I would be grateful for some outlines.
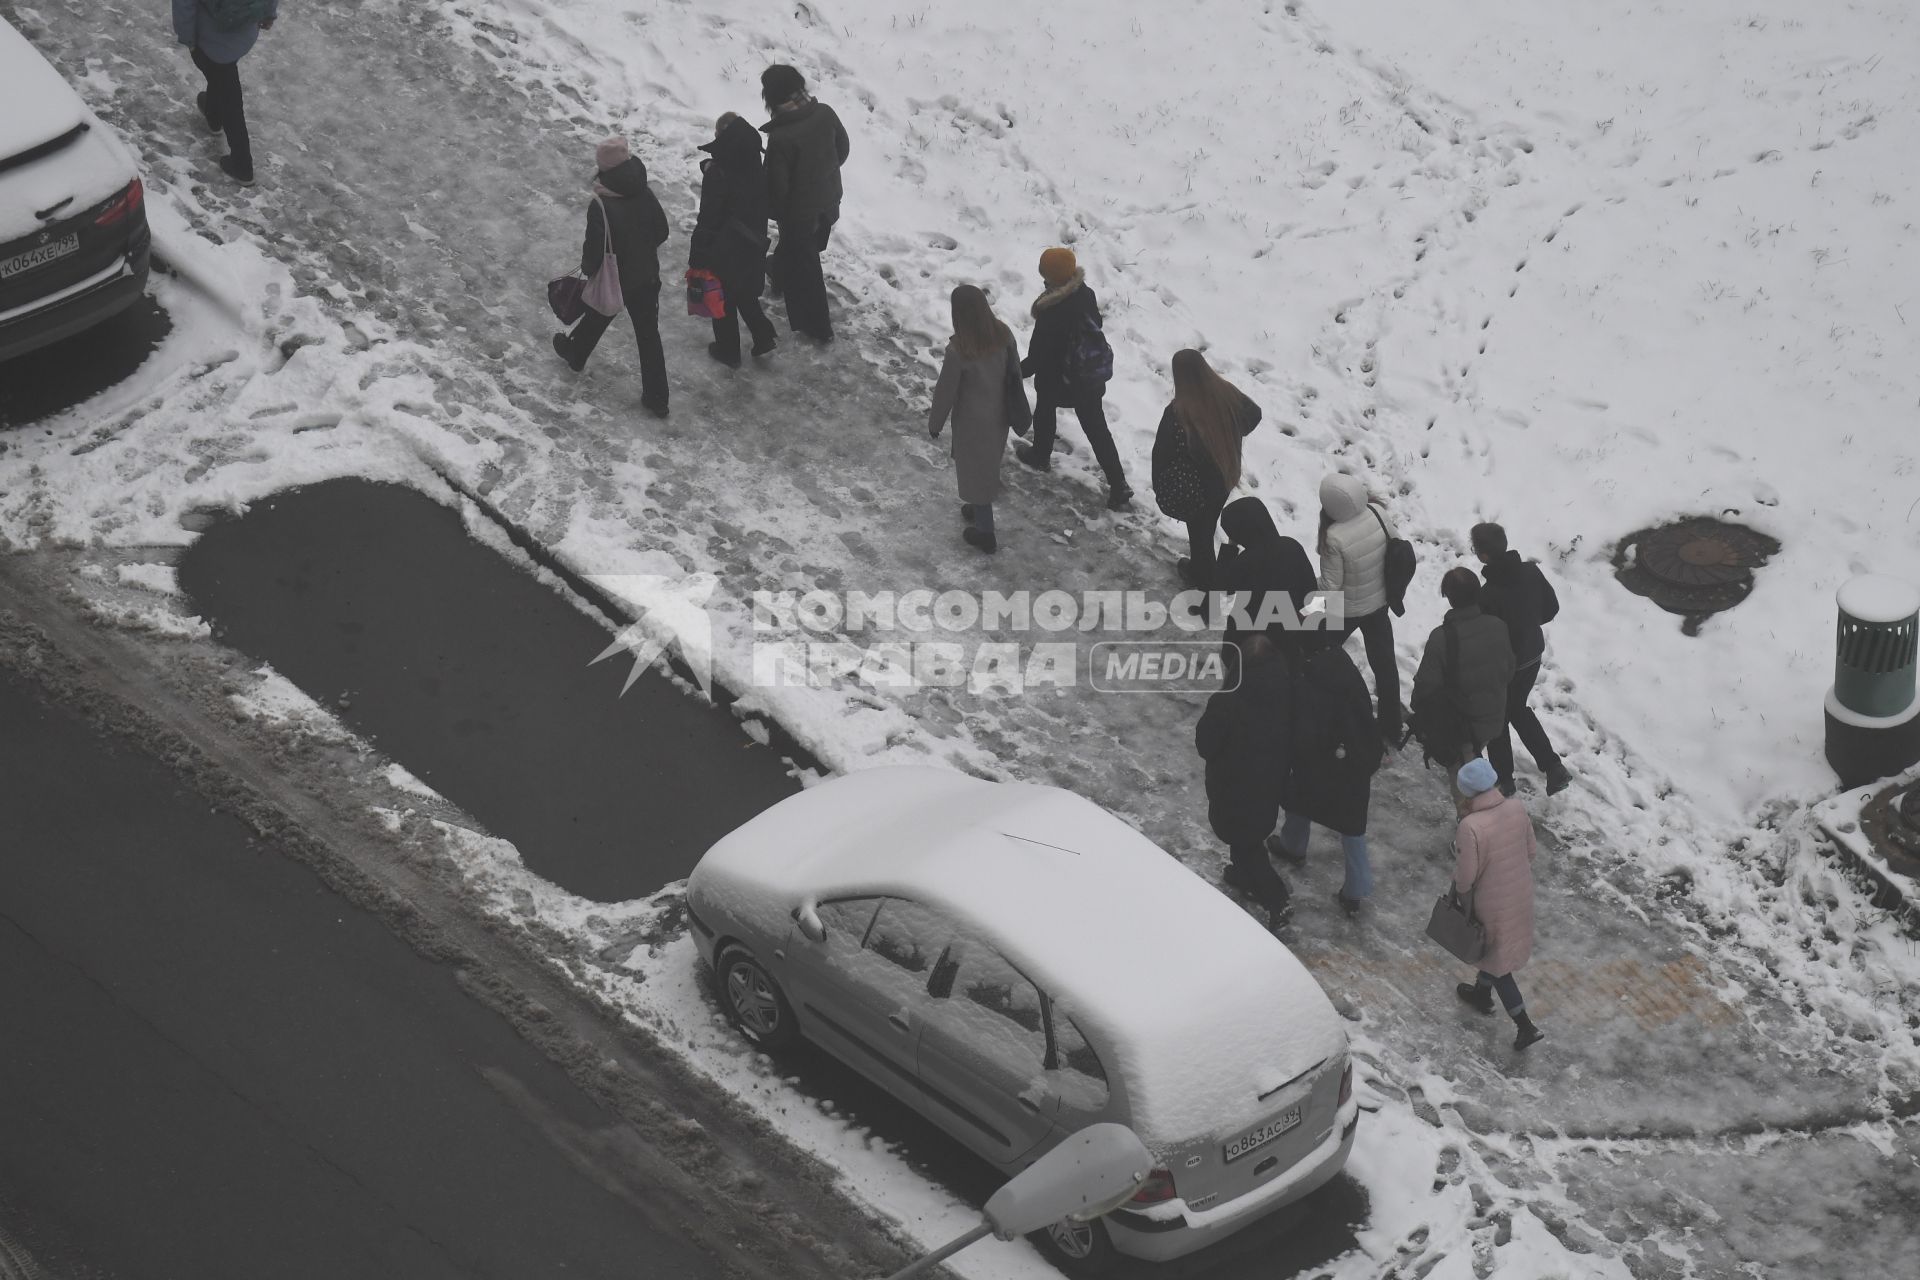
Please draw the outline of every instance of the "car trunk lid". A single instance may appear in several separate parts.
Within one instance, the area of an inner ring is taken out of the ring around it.
[[[1323,1142],[1336,1122],[1341,1073],[1346,1067],[1347,1054],[1343,1050],[1323,1058],[1295,1076],[1252,1089],[1209,1136],[1180,1144],[1159,1153],[1173,1176],[1180,1199],[1195,1211],[1216,1209],[1280,1177]]]
[[[0,20],[0,163],[71,132],[85,121],[85,110],[77,94],[27,40],[9,24]]]

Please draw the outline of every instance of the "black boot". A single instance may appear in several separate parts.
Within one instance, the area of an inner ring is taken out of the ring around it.
[[[984,532],[976,527],[970,526],[963,530],[963,537],[966,542],[985,553],[992,554],[997,550],[997,539],[993,533]]]
[[[1116,487],[1110,487],[1109,494],[1106,504],[1107,509],[1114,511],[1123,511],[1131,509],[1134,494],[1130,487],[1123,483]]]
[[[1557,762],[1545,773],[1546,793],[1551,796],[1567,788],[1572,780],[1570,772],[1563,763]]]
[[[1456,987],[1456,994],[1460,1000],[1482,1014],[1492,1014],[1494,1005],[1494,997],[1491,987],[1483,987],[1473,983],[1459,983]]]
[[[1544,1031],[1537,1027],[1523,1010],[1513,1015],[1517,1031],[1513,1046],[1517,1050],[1523,1050],[1545,1038]]]
[[[1031,445],[1021,445],[1016,448],[1016,456],[1019,461],[1030,468],[1040,471],[1050,470],[1050,455],[1042,455]]]

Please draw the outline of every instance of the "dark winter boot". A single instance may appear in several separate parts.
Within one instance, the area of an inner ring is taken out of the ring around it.
[[[1110,490],[1106,505],[1107,509],[1114,511],[1125,511],[1131,508],[1134,494],[1130,487],[1123,484]]]
[[[1357,918],[1362,908],[1362,899],[1348,897],[1341,890],[1336,890],[1332,897],[1348,918]]]
[[[1544,1031],[1537,1027],[1526,1013],[1523,1011],[1513,1016],[1517,1030],[1513,1046],[1517,1050],[1523,1050],[1545,1038]]]
[[[765,357],[770,354],[776,349],[777,343],[776,339],[769,336],[763,344],[756,342],[751,349],[751,355],[757,358]]]
[[[729,357],[718,342],[710,342],[707,347],[708,355],[716,361],[732,369],[740,369],[741,361],[737,354]]]
[[[236,159],[231,154],[220,158],[218,162],[218,167],[237,183],[243,186],[252,186],[255,182],[254,172],[250,169],[242,169]]]
[[[1570,772],[1563,763],[1557,762],[1548,769],[1545,776],[1547,795],[1553,795],[1565,789],[1571,784],[1572,778]]]
[[[991,554],[997,551],[997,541],[995,535],[970,526],[963,531],[963,538],[969,544],[986,553]]]
[[[643,409],[656,418],[663,419],[667,418],[669,414],[669,403],[664,399],[652,400],[643,396],[641,403]]]
[[[974,518],[975,508],[973,504],[967,503],[962,503],[960,509],[963,520],[971,522]]]
[[[1277,832],[1268,836],[1265,841],[1265,848],[1270,855],[1296,867],[1305,865],[1307,858],[1305,850],[1295,851],[1286,846]]]
[[[1050,455],[1039,454],[1032,445],[1021,445],[1016,448],[1016,457],[1023,464],[1037,471],[1050,471],[1051,460]]]
[[[1512,779],[1501,780],[1497,785],[1500,794],[1506,797],[1510,798],[1515,795],[1517,790],[1516,785]]]
[[[575,363],[568,351],[568,336],[564,333],[554,333],[552,340],[552,345],[555,352],[568,366],[575,373],[581,372],[584,366],[579,363]]]
[[[1490,986],[1485,987],[1472,983],[1459,983],[1456,987],[1456,994],[1460,1000],[1482,1014],[1492,1014],[1494,1006],[1494,995]]]

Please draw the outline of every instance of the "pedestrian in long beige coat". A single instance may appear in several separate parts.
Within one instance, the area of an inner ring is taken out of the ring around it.
[[[1534,894],[1532,868],[1537,847],[1532,822],[1521,801],[1498,791],[1496,770],[1486,759],[1477,757],[1458,770],[1457,788],[1468,799],[1456,833],[1455,887],[1463,897],[1471,892],[1474,913],[1485,930],[1487,944],[1475,982],[1457,984],[1458,998],[1483,1013],[1491,1014],[1495,991],[1518,1028],[1514,1048],[1523,1050],[1545,1036],[1525,1011],[1523,998],[1513,974],[1529,961],[1533,943]]]
[[[960,285],[951,293],[953,332],[933,394],[928,423],[930,436],[937,439],[950,417],[953,427],[953,450],[966,542],[989,554],[997,549],[992,507],[1000,488],[1000,469],[1010,428],[1025,432],[1031,417],[1019,368],[1018,348],[1008,327],[996,318],[984,293],[974,285]]]

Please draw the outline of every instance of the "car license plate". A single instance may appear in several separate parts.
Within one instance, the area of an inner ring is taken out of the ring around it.
[[[79,237],[76,233],[0,261],[0,280],[32,270],[78,251]]]
[[[1300,1123],[1302,1110],[1297,1104],[1273,1119],[1237,1137],[1225,1146],[1225,1160],[1230,1163],[1246,1155],[1294,1128]]]

